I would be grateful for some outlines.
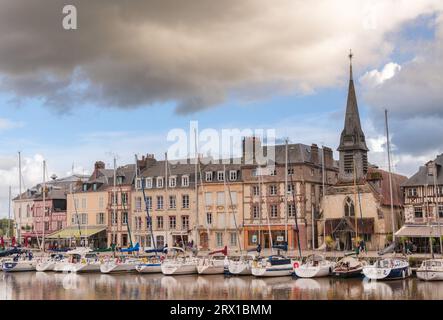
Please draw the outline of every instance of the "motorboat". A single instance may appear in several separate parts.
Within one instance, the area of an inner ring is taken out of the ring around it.
[[[146,257],[142,259],[141,263],[136,265],[136,270],[140,273],[162,273],[161,266],[162,262],[164,259],[164,255],[158,255],[158,253],[164,253],[164,249],[150,249],[145,251],[146,253],[151,254],[156,254],[153,256]]]
[[[200,258],[198,262],[197,270],[198,274],[225,274],[225,268],[229,262],[227,256],[227,246],[225,246],[224,249],[219,250],[210,252],[207,257]],[[215,254],[223,254],[222,256],[218,256]]]
[[[354,278],[363,277],[363,267],[367,265],[366,261],[357,259],[357,258],[350,256],[346,256],[339,260],[336,264],[332,271],[332,274],[337,277],[346,278]]]
[[[123,255],[113,258],[109,258],[109,259],[100,264],[100,272],[106,274],[110,273],[114,273],[131,272],[136,271],[136,267],[139,263],[140,265],[140,260],[135,258],[128,257],[124,255]]]
[[[7,260],[3,262],[2,266],[2,270],[5,272],[16,272],[31,271],[35,271],[37,262],[34,258],[32,253],[31,251],[25,252],[27,251],[19,253],[10,260]]]
[[[293,270],[296,276],[300,278],[313,278],[324,277],[330,275],[332,271],[336,264],[327,260],[323,255],[313,254],[308,257],[305,263],[300,265],[297,263],[293,263]]]
[[[422,263],[416,272],[417,277],[421,280],[430,281],[443,280],[443,259],[430,259],[422,262]]]
[[[363,274],[368,278],[372,280],[386,280],[403,279],[411,275],[411,271],[409,263],[406,259],[396,258],[382,258],[377,260],[374,264],[363,267]]]
[[[56,254],[54,253],[49,256],[43,257],[44,258],[38,260],[36,267],[36,271],[40,272],[53,271],[55,266],[57,262],[61,261],[64,257],[63,258],[63,254],[58,253]]]
[[[260,277],[268,277],[289,276],[293,274],[293,263],[297,261],[282,255],[272,255],[267,258],[263,258],[257,261],[257,260],[253,262],[251,272],[253,276]]]
[[[169,259],[165,259],[161,266],[161,270],[164,275],[177,275],[192,274],[196,274],[197,272],[198,258],[186,254],[185,250],[179,247],[172,247],[168,249],[175,255]]]

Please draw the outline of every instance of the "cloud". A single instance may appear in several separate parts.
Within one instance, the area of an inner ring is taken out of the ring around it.
[[[350,47],[354,48],[360,69],[375,64],[392,51],[393,44],[386,40],[386,34],[395,30],[404,23],[422,14],[431,13],[441,7],[441,1],[429,0],[412,3],[408,1],[358,1],[346,0],[330,2],[326,0],[308,1],[280,0],[272,3],[266,0],[224,1],[195,0],[191,2],[175,0],[155,1],[126,1],[114,0],[68,1],[78,8],[78,30],[62,30],[62,7],[67,1],[54,2],[50,0],[33,1],[21,0],[0,0],[0,90],[11,92],[21,99],[36,98],[59,112],[66,112],[84,104],[91,103],[105,107],[131,108],[159,103],[174,103],[178,113],[189,113],[221,104],[229,97],[247,99],[259,92],[269,95],[289,92],[301,94],[311,93],[321,88],[334,86],[345,78],[346,52]]]
[[[1,118],[0,119],[0,131],[13,129],[23,127],[25,123],[21,122],[16,122],[9,119]]]
[[[401,66],[394,62],[387,63],[380,72],[376,69],[366,72],[359,80],[361,84],[367,87],[375,87],[382,84],[387,80],[392,78],[401,70]]]

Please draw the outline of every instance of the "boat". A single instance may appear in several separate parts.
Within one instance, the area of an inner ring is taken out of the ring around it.
[[[282,255],[272,255],[267,258],[263,258],[257,261],[253,261],[251,272],[253,276],[260,277],[270,277],[289,276],[293,274],[293,263],[296,261]]]
[[[142,263],[136,265],[136,271],[140,273],[162,273],[161,266],[164,256],[159,256],[156,254],[160,252],[164,252],[164,249],[150,249],[144,251],[149,254],[151,253],[155,253],[155,255],[153,256],[147,257],[142,259]]]
[[[239,258],[238,260],[230,259],[229,262],[228,267],[228,271],[230,275],[252,275],[252,267],[253,261],[257,258],[252,254],[247,254],[249,255],[244,255]]]
[[[72,263],[71,266],[70,271],[75,273],[96,272],[100,272],[100,268],[101,262],[97,253],[91,252],[85,252],[84,254],[79,257],[81,258],[75,262],[77,263]]]
[[[197,269],[198,274],[225,274],[225,267],[228,263],[227,254],[227,245],[223,249],[211,252],[207,255],[209,256],[199,259]],[[223,254],[223,256],[214,256],[219,253]]]
[[[334,276],[342,278],[354,278],[363,277],[363,272],[362,274],[363,267],[368,264],[364,261],[351,256],[346,256],[339,260],[334,268],[333,267],[332,273]]]
[[[115,258],[108,259],[108,260],[100,264],[100,272],[105,274],[112,273],[131,272],[136,271],[136,267],[139,263],[140,265],[140,260],[135,258],[131,258],[124,255],[122,255]]]
[[[443,259],[431,259],[423,261],[419,268],[416,270],[416,274],[418,279],[428,281],[432,281],[443,280]]]
[[[53,269],[53,271],[58,272],[75,272],[75,265],[81,262],[82,257],[83,257],[88,253],[92,250],[91,249],[83,247],[77,247],[77,248],[67,251],[59,260],[55,262]]]
[[[27,251],[29,252],[23,252],[18,254],[11,260],[4,261],[2,265],[2,270],[5,272],[16,272],[31,271],[35,271],[37,262],[33,257],[33,255],[31,251]]]
[[[179,247],[172,247],[167,249],[174,253],[174,257],[167,259],[163,262],[161,266],[161,270],[164,275],[177,275],[192,274],[196,274],[197,272],[198,259],[192,256],[186,254],[185,250]]]
[[[63,254],[57,253],[58,254],[53,253],[48,257],[43,257],[42,259],[38,260],[36,267],[36,271],[40,272],[53,271],[55,266],[57,262],[62,260],[64,258]]]
[[[363,267],[363,274],[371,280],[388,280],[403,279],[411,275],[411,270],[408,262],[406,259],[396,258],[381,258],[376,261],[373,265]]]
[[[324,256],[316,254],[313,254],[308,257],[305,263],[301,264],[295,263],[293,265],[293,269],[296,276],[300,278],[313,278],[324,277],[330,275],[335,265],[333,262],[326,260]]]

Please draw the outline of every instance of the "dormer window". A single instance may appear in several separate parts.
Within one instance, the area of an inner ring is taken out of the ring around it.
[[[218,171],[217,175],[218,181],[224,181],[224,171]]]
[[[96,191],[97,189],[97,183],[94,183],[93,186],[93,191]]]
[[[86,183],[84,184],[83,185],[82,191],[83,190],[85,193],[87,191],[87,187],[88,187]]]
[[[146,178],[145,180],[145,184],[146,188],[152,188],[153,186],[153,179],[151,178]]]
[[[176,187],[176,178],[175,176],[171,176],[169,179],[169,187],[172,188]]]
[[[158,188],[163,188],[163,177],[157,177],[156,182],[157,189]]]
[[[234,181],[237,180],[237,171],[235,170],[230,170],[229,175],[229,177],[230,181]]]
[[[212,172],[205,172],[205,178],[206,182],[212,182]]]
[[[136,181],[136,189],[141,189],[142,185],[141,187],[141,180],[139,177]]]
[[[189,185],[189,177],[188,175],[184,175],[183,177],[182,175],[182,187],[188,187]]]
[[[117,179],[117,184],[120,185],[123,183],[123,177],[122,176],[118,176]]]

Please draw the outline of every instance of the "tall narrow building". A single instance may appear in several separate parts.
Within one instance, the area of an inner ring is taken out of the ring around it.
[[[361,125],[358,107],[354,85],[352,70],[352,54],[351,51],[349,55],[350,63],[350,75],[347,102],[344,127],[344,128],[341,134],[340,143],[338,148],[340,161],[339,172],[339,180],[343,182],[350,182],[355,180],[359,181],[366,176],[368,169],[367,153],[369,150],[367,147],[364,134]]]

